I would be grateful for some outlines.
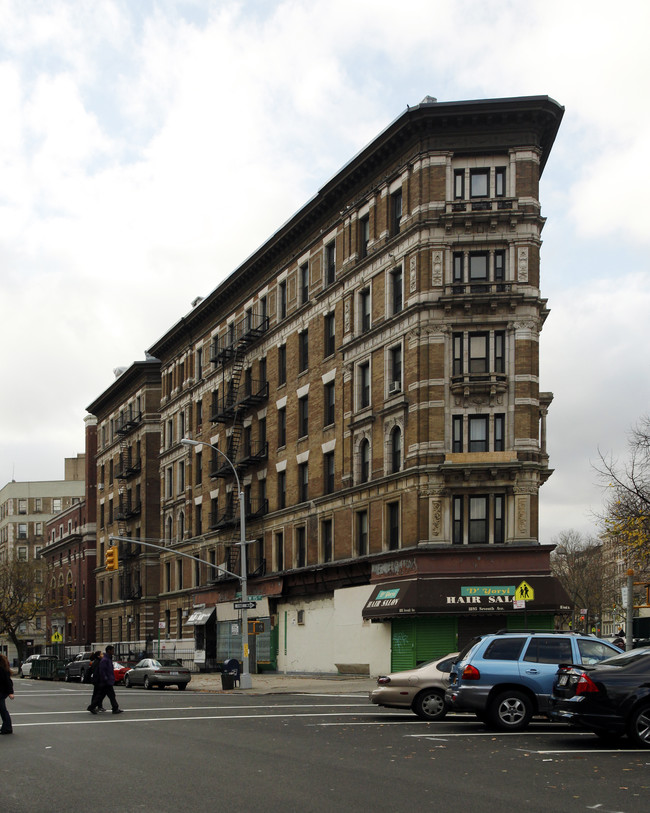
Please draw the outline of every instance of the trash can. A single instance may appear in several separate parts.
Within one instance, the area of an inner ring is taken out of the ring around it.
[[[234,675],[229,672],[222,672],[221,674],[222,690],[230,690],[234,688],[234,682],[235,680]]]

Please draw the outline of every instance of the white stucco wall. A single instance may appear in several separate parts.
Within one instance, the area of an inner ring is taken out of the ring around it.
[[[298,599],[278,604],[279,645],[278,650],[278,671],[289,673],[303,672],[310,673],[337,673],[337,664],[367,664],[371,677],[390,671],[390,623],[373,624],[362,619],[362,610],[372,591],[370,585],[337,590],[332,597],[313,599]],[[304,624],[298,624],[298,614],[300,610],[304,610]]]

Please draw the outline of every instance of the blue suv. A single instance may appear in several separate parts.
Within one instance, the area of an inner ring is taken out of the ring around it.
[[[473,712],[483,722],[501,730],[518,731],[527,727],[533,715],[548,713],[554,679],[560,663],[593,664],[619,653],[619,649],[607,642],[592,636],[571,633],[503,631],[474,639],[460,654],[451,669],[450,684],[446,692],[446,703],[451,711]]]

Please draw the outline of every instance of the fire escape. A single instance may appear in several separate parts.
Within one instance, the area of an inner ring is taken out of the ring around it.
[[[118,482],[118,505],[116,515],[119,536],[123,540],[131,535],[129,521],[141,514],[140,490],[136,487],[135,495],[129,481],[141,471],[141,459],[133,457],[133,449],[127,438],[142,421],[142,414],[129,413],[128,417],[124,416],[117,422],[116,433],[119,437],[119,462],[116,475]],[[119,544],[119,593],[121,601],[137,601],[142,595],[138,562],[140,547],[121,540]]]
[[[251,367],[245,368],[245,360],[250,347],[261,338],[268,328],[269,321],[267,316],[248,311],[241,320],[230,324],[227,332],[221,337],[216,337],[211,347],[211,360],[217,367],[221,367],[222,386],[212,405],[211,421],[227,426],[227,444],[223,452],[234,464],[240,481],[248,468],[268,458],[268,445],[265,438],[253,442],[250,436],[250,427],[243,426],[248,410],[268,400],[268,379],[253,379]],[[236,543],[239,539],[237,529],[239,514],[239,502],[233,470],[223,456],[214,452],[210,477],[231,479],[232,487],[227,493],[225,505],[211,515],[210,529],[225,531],[225,566],[230,572],[240,573],[240,549]],[[268,512],[268,500],[253,500],[249,489],[243,485],[246,519],[254,519],[262,516]],[[264,565],[259,562],[257,570]]]

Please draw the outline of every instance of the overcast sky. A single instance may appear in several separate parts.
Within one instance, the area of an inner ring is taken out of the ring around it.
[[[628,428],[649,411],[650,252],[650,108],[648,104],[650,3],[631,0],[614,6],[599,0],[286,0],[151,2],[143,0],[0,0],[0,482],[63,478],[63,459],[83,451],[85,407],[114,381],[113,368],[131,364],[189,309],[196,295],[205,296],[345,164],[407,107],[430,95],[444,101],[545,94],[567,109],[541,183],[543,216],[542,291],[552,309],[541,336],[541,389],[555,393],[548,420],[548,442],[554,474],[541,491],[540,541],[547,542],[566,528],[593,535],[602,496],[593,467],[599,451],[625,457]]]

